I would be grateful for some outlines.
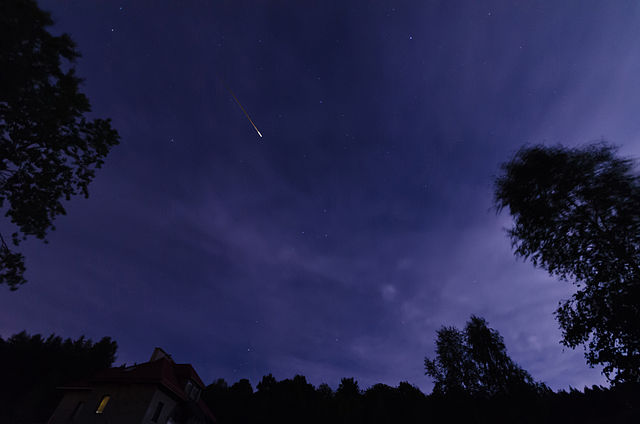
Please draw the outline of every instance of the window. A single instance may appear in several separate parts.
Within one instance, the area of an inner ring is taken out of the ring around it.
[[[151,421],[155,423],[157,422],[162,410],[164,405],[163,402],[158,402],[158,403],[152,418]]]
[[[189,399],[196,401],[198,400],[200,393],[200,389],[190,380],[188,380],[185,389],[185,393]]]
[[[193,390],[194,386],[190,379],[189,381],[188,379],[185,389],[185,392],[188,398],[189,397],[191,396],[191,391]]]
[[[73,422],[77,419],[80,414],[81,410],[83,409],[84,403],[83,401],[79,401],[69,419],[69,422]]]
[[[97,408],[95,412],[97,414],[101,414],[103,413],[106,406],[110,399],[110,396],[108,395],[104,395]]]

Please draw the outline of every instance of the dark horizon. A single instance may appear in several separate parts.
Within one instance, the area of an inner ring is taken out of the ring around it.
[[[342,377],[354,377],[363,387],[407,381],[429,394],[433,383],[424,375],[423,357],[433,356],[436,331],[443,325],[463,326],[471,314],[482,316],[503,336],[510,358],[555,390],[606,383],[599,369],[588,368],[581,349],[564,349],[553,311],[575,288],[514,257],[505,231],[512,219],[493,210],[493,179],[503,163],[525,144],[578,146],[603,138],[619,146],[622,156],[639,157],[640,47],[640,5],[629,0],[607,5],[595,1],[535,2],[531,4],[412,2],[405,5],[328,2],[300,5],[256,5],[248,1],[188,4],[168,2],[63,2],[38,1],[55,19],[54,33],[68,32],[82,54],[76,65],[95,117],[110,117],[122,138],[89,188],[90,199],[73,198],[45,244],[35,239],[23,244],[29,282],[14,293],[2,286],[0,332],[3,339],[21,331],[75,338],[83,334],[96,341],[107,335],[119,342],[117,364],[146,361],[155,346],[162,347],[181,363],[192,363],[206,384],[220,377],[231,383],[247,377],[254,387],[269,372],[279,380],[301,374],[316,386],[326,381],[334,390]],[[259,137],[221,80],[226,81],[263,136]]]

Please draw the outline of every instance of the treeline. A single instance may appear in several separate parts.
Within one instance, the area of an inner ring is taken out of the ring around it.
[[[258,384],[255,391],[248,380],[243,379],[231,385],[220,379],[209,385],[203,393],[203,399],[216,416],[219,424],[272,423],[338,423],[343,424],[368,423],[582,423],[623,423],[640,422],[640,384],[623,384],[610,388],[595,386],[583,390],[526,392],[487,397],[460,393],[443,395],[434,393],[427,395],[411,384],[404,382],[395,387],[379,383],[363,391],[352,377],[343,379],[335,392],[326,383],[315,387],[307,382],[304,376],[298,375],[291,379],[276,381],[272,375],[266,375]]]

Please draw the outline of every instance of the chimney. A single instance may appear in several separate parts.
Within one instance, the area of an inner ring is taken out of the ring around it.
[[[175,363],[174,362],[171,356],[162,349],[159,347],[155,347],[149,362],[153,362],[159,359],[164,358],[168,359],[171,363]]]

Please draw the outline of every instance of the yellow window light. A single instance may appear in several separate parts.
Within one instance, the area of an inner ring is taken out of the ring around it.
[[[110,397],[109,395],[105,395],[100,402],[95,412],[97,414],[102,414],[106,406],[110,399]]]

